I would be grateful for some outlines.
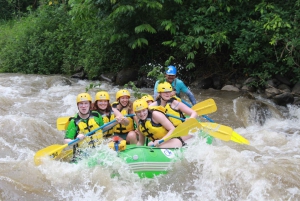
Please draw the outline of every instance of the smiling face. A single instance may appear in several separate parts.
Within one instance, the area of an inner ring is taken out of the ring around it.
[[[105,110],[107,108],[108,104],[108,100],[98,100],[97,103],[98,108],[101,110]]]
[[[82,101],[78,103],[78,109],[81,114],[85,115],[89,113],[90,107],[90,101]]]
[[[170,83],[172,83],[176,77],[176,75],[167,75],[166,73],[166,81]]]
[[[147,118],[148,114],[148,109],[145,109],[135,112],[137,117],[142,120],[145,120]]]
[[[127,96],[121,96],[119,100],[120,104],[124,107],[126,107],[128,105],[129,99],[131,97]]]
[[[168,92],[161,92],[159,93],[162,99],[166,101],[170,100],[172,96],[172,91]]]

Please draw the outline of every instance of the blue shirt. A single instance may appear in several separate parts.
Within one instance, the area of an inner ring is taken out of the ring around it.
[[[195,105],[196,103],[196,101],[194,96],[187,86],[185,85],[183,81],[177,78],[175,78],[173,82],[171,84],[174,90],[175,88],[176,92],[176,96],[179,97],[180,97],[180,93],[182,92],[186,94],[189,98],[192,104]],[[157,88],[159,81],[156,81],[154,88],[154,100],[158,95]]]

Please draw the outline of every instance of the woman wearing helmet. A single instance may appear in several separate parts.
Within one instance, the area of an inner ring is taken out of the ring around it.
[[[180,118],[185,118],[185,114],[189,116],[191,117],[189,118],[195,118],[198,116],[196,112],[181,102],[180,102],[178,98],[172,96],[172,93],[173,89],[170,83],[168,82],[162,82],[164,83],[159,83],[157,89],[159,95],[158,96],[156,101],[149,106],[162,106],[166,109],[166,113],[176,116]],[[175,127],[182,123],[182,121],[178,119],[173,117],[169,117],[169,118]]]
[[[140,98],[146,100],[146,101],[148,104],[149,105],[154,102],[154,100],[152,96],[148,94],[141,97],[143,98]]]
[[[175,128],[174,126],[165,114],[165,110],[162,106],[154,107],[148,107],[147,102],[143,99],[139,99],[133,102],[133,107],[134,111],[139,120],[138,124],[139,138],[137,145],[143,145],[145,142],[145,137],[152,141],[147,146],[154,146],[162,148],[170,148],[181,147],[185,144],[181,138],[174,138],[167,141],[159,145],[159,140],[163,139],[171,135]]]
[[[112,126],[116,125],[118,123],[125,125],[125,126],[129,124],[129,120],[122,115],[118,110],[111,107],[110,101],[110,97],[107,91],[100,91],[96,93],[95,97],[95,101],[93,105],[93,111],[96,111],[102,115],[103,121],[105,124],[108,123],[113,120],[116,119],[116,123],[114,124],[112,124]],[[112,127],[104,132],[103,133],[103,137],[107,138],[112,136],[114,132],[114,131],[113,127]]]
[[[78,138],[81,140],[85,138],[85,134],[86,134],[98,128],[103,125],[103,121],[101,116],[98,112],[92,111],[91,110],[91,105],[92,101],[91,96],[87,93],[82,93],[77,96],[76,100],[78,109],[78,113],[73,117],[70,118],[70,121],[67,127],[64,139],[64,143],[66,144],[75,139]],[[94,147],[95,145],[96,144],[101,143],[102,135],[102,134],[101,130],[90,136],[84,142],[90,144],[88,145]],[[81,142],[77,145],[74,145],[74,156],[75,154],[75,150],[77,146],[83,146],[83,142]]]
[[[134,123],[138,121],[136,117],[128,117],[129,122],[126,126],[119,123],[119,124],[115,126],[114,131],[114,136],[118,136],[123,139],[125,139],[127,144],[136,144],[137,142],[137,135],[135,131],[134,124]],[[132,106],[132,102],[128,99],[130,99],[130,94],[128,90],[124,89],[120,90],[116,93],[116,100],[117,102],[112,103],[112,108],[116,109],[117,110],[124,116],[133,113]]]

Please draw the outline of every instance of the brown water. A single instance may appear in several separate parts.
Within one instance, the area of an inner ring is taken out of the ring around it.
[[[212,146],[201,142],[198,146],[190,147],[183,160],[175,164],[169,174],[155,179],[140,179],[134,174],[128,171],[125,164],[113,164],[113,168],[118,169],[122,176],[114,178],[109,177],[111,170],[100,167],[90,168],[83,162],[76,165],[57,161],[47,160],[40,166],[34,166],[33,157],[37,151],[53,144],[62,144],[64,133],[56,129],[56,118],[63,116],[70,116],[75,114],[77,110],[75,100],[77,94],[85,91],[86,87],[93,82],[74,80],[59,75],[51,76],[12,74],[0,74],[0,151],[0,200],[119,200],[170,200],[174,201],[189,200],[300,200],[300,127],[299,123],[300,109],[295,107],[279,108],[266,100],[256,97],[268,106],[267,117],[262,126],[255,120],[258,115],[256,110],[250,109],[254,101],[241,97],[239,93],[208,90],[198,91],[192,88],[198,102],[210,98],[214,99],[218,107],[218,111],[208,116],[216,122],[230,126],[250,141],[250,145],[242,145],[232,142],[226,142],[216,139]],[[109,90],[111,101],[115,101],[115,93],[121,88],[107,83],[102,83],[101,87],[90,92],[93,97],[99,89]],[[141,92],[152,93],[152,89],[144,88]]]

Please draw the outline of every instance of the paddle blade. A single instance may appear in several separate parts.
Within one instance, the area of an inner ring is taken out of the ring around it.
[[[233,131],[231,138],[232,141],[242,144],[246,144],[249,145],[250,144],[248,140],[237,133],[238,132]]]
[[[203,115],[212,113],[216,111],[217,111],[217,107],[215,101],[212,99],[208,99],[204,101],[198,103],[193,106],[192,107],[193,110],[199,115]]]
[[[203,126],[203,130],[206,132],[210,135],[216,138],[220,139],[224,141],[228,141],[230,140],[232,135],[233,129],[227,126],[222,125],[214,123],[208,122],[203,122],[199,123]]]
[[[55,144],[50,146],[49,146],[36,152],[34,159],[35,165],[40,165],[41,163],[41,158],[48,156],[50,156],[50,158],[55,159],[62,151],[62,150],[68,146],[68,144],[63,145]]]
[[[172,138],[179,137],[187,136],[190,130],[193,129],[200,129],[201,127],[200,123],[194,118],[189,118],[184,122],[177,126],[170,136],[164,139],[166,140],[163,141],[166,141]]]
[[[69,118],[71,117],[59,117],[57,120],[57,129],[60,130],[66,130],[66,129],[69,122]]]

